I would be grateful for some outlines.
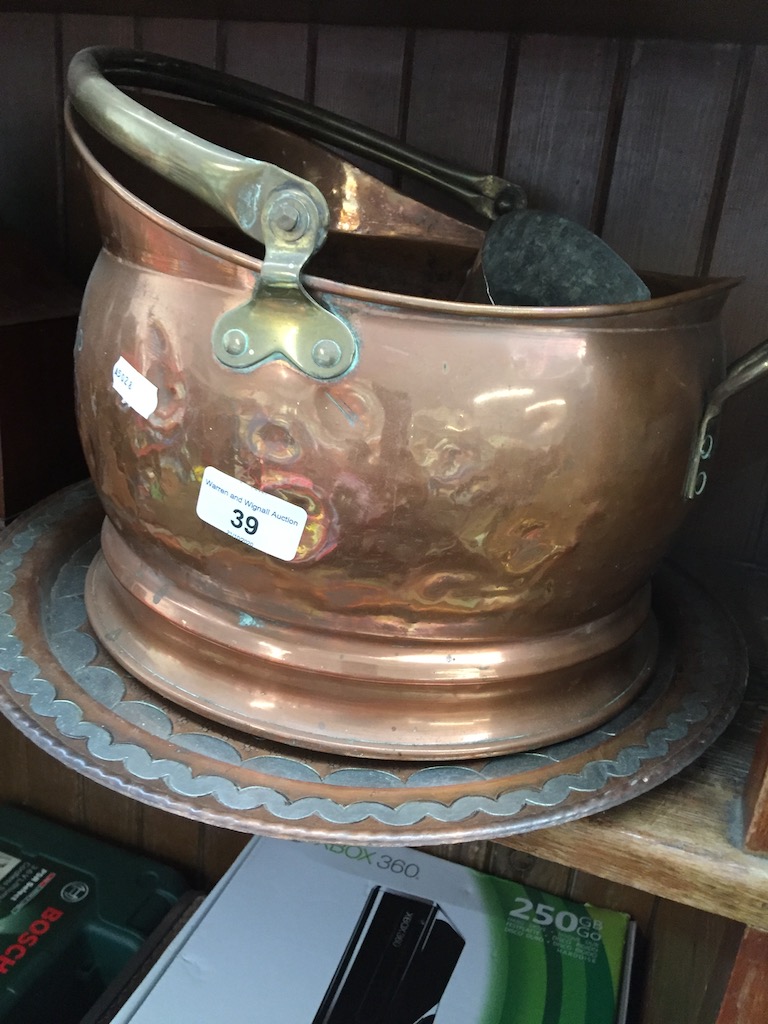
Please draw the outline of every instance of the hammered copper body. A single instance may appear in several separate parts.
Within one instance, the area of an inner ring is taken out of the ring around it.
[[[473,259],[478,233],[446,218],[444,246],[432,219],[429,246],[404,237],[418,234],[427,208],[389,200],[388,241],[347,238],[339,275],[305,278],[309,290],[350,324],[360,344],[353,369],[334,381],[318,381],[279,358],[242,373],[223,366],[211,355],[211,328],[222,313],[249,300],[260,260],[189,229],[142,201],[99,163],[69,122],[95,201],[104,243],[86,291],[76,349],[79,420],[87,460],[108,517],[87,590],[89,616],[108,650],[146,684],[217,720],[291,742],[357,755],[430,759],[534,748],[594,728],[633,698],[652,672],[658,642],[648,583],[685,513],[684,483],[706,396],[724,373],[717,315],[734,280],[653,282],[657,297],[636,305],[546,310],[478,306],[424,294],[449,295]],[[206,466],[305,508],[309,518],[295,559],[285,562],[252,549],[201,521],[195,506]],[[160,403],[148,420],[126,406],[111,386],[112,367],[120,355],[159,387]],[[331,231],[355,235],[348,205],[338,204]],[[401,281],[402,290],[377,290],[348,280]]]

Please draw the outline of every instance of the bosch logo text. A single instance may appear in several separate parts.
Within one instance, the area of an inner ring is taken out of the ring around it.
[[[3,953],[0,953],[0,975],[4,975],[20,960],[24,957],[29,949],[35,946],[38,942],[49,930],[52,924],[60,919],[63,915],[63,911],[54,907],[48,907],[41,913],[39,918],[31,923],[27,930],[18,935],[14,943],[8,946]]]

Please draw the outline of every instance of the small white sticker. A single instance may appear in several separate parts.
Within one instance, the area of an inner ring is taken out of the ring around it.
[[[153,384],[121,356],[114,365],[112,377],[112,387],[128,405],[145,418],[149,418],[157,408],[158,402],[158,388]]]
[[[290,562],[295,557],[307,518],[306,510],[275,496],[263,492],[212,467],[207,467],[204,471],[196,509],[198,518],[253,548]]]

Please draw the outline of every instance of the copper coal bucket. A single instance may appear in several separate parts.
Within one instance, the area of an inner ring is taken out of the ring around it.
[[[86,458],[106,512],[100,553],[90,570],[86,596],[89,617],[106,649],[144,683],[213,720],[286,742],[352,755],[411,759],[464,758],[536,747],[595,728],[632,700],[653,672],[659,643],[649,581],[703,480],[702,462],[712,445],[709,424],[726,396],[766,369],[763,347],[724,374],[718,317],[733,280],[650,279],[652,299],[623,305],[564,308],[512,308],[455,301],[483,233],[391,190],[336,155],[264,121],[237,121],[257,160],[187,132],[181,120],[213,127],[221,111],[177,99],[169,121],[121,92],[141,58],[109,51],[85,51],[71,67],[69,128],[92,190],[104,242],[84,297],[76,350],[79,420]],[[133,165],[113,173],[105,137],[224,216],[218,227],[197,209],[194,229],[183,222],[165,183]]]

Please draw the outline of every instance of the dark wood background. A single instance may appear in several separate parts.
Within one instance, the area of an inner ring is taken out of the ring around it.
[[[594,228],[634,266],[675,273],[743,276],[744,282],[728,301],[723,321],[728,357],[741,355],[768,335],[768,198],[766,186],[768,159],[768,47],[746,43],[572,35],[520,34],[504,31],[120,16],[0,13],[0,223],[18,230],[77,282],[83,281],[96,253],[81,225],[89,216],[88,200],[66,154],[62,117],[65,69],[71,56],[82,46],[98,43],[133,46],[169,53],[230,71],[311,100],[477,169],[498,172],[526,185],[533,204],[558,211]],[[708,489],[693,508],[680,540],[684,546],[739,560],[764,562],[768,555],[765,490],[768,485],[768,384],[759,384],[727,405]]]
[[[668,272],[744,276],[744,282],[728,303],[723,321],[728,358],[741,355],[768,335],[768,44],[768,5],[742,0],[734,4],[521,4],[514,22],[491,4],[447,4],[433,17],[425,4],[389,4],[387,16],[359,16],[359,4],[272,3],[258,6],[269,21],[244,21],[251,4],[186,4],[189,14],[228,13],[228,17],[148,18],[141,3],[114,5],[114,15],[88,13],[105,7],[94,3],[48,3],[40,13],[24,13],[29,3],[4,4],[0,13],[0,224],[17,231],[56,268],[81,285],[95,256],[88,201],[66,149],[62,118],[65,66],[79,47],[99,43],[156,50],[215,66],[308,99],[480,170],[501,173],[525,185],[534,204],[559,211],[595,229],[635,266]],[[437,852],[544,887],[627,910],[638,918],[649,950],[633,1018],[644,1024],[712,1024],[739,930],[724,920],[489,844],[470,844]],[[67,772],[0,721],[0,798],[22,802],[85,829],[185,866],[198,884],[214,882],[244,843],[244,837],[142,807]],[[685,551],[764,565],[768,557],[768,384],[759,383],[727,404],[709,487],[696,504],[677,542]]]
[[[259,0],[258,6],[251,0],[187,0],[182,11],[187,18],[246,20],[420,28],[483,29],[528,32],[556,31],[562,34],[597,34],[749,42],[768,42],[768,10],[762,0],[634,0],[521,0],[504,5],[496,0],[476,0],[471,5],[462,0],[390,0],[386,3],[362,3],[358,0]],[[97,0],[2,0],[2,11],[101,14],[108,8],[113,15],[154,16],[163,11],[178,15],[172,3],[150,0]]]

